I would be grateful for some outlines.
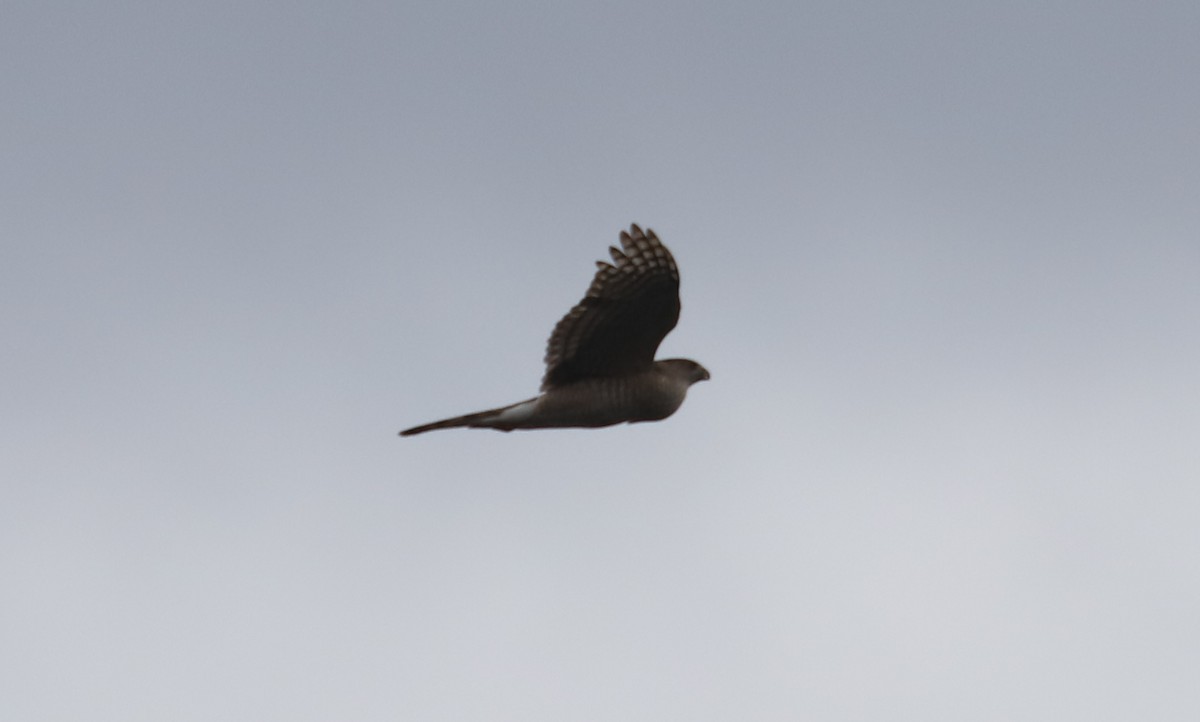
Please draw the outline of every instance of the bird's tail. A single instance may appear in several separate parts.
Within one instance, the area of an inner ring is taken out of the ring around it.
[[[536,397],[535,398],[498,408],[455,417],[406,429],[400,432],[400,436],[409,436],[440,429],[465,427],[474,428],[492,428],[503,431],[509,431],[522,426],[521,422],[530,417]]]

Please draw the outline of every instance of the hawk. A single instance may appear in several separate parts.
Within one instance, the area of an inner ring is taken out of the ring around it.
[[[653,359],[662,339],[675,327],[680,313],[679,273],[673,256],[650,228],[644,232],[635,224],[620,234],[621,248],[609,247],[612,263],[596,261],[598,269],[586,294],[555,326],[548,343],[540,395],[519,403],[417,426],[400,432],[403,437],[455,426],[503,430],[566,427],[603,427],[617,424],[661,420],[673,414],[683,402],[688,388],[694,383],[711,378],[707,369],[689,359]]]

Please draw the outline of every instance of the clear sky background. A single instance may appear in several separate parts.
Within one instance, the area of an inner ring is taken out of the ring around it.
[[[337,2],[9,2],[0,13],[0,335],[0,716],[7,720],[514,720],[1196,720],[1200,712],[1200,4],[1180,2]],[[682,266],[683,318],[660,353],[695,358],[712,371],[675,416],[657,425],[508,434],[455,430],[400,440],[399,428],[533,396],[550,328],[585,291],[596,261],[631,221],[656,229]]]

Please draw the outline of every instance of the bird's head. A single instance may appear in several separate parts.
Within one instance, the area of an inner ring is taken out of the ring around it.
[[[710,380],[710,375],[707,369],[698,363],[689,359],[666,359],[656,363],[673,377],[686,380],[689,385],[701,381]]]

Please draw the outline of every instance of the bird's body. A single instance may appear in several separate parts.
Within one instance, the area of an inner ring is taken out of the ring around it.
[[[462,427],[491,428],[501,430],[574,427],[602,427],[622,423],[661,420],[673,414],[682,404],[691,383],[709,377],[701,366],[685,359],[657,361],[650,370],[622,377],[585,379],[548,390],[537,397],[507,406],[444,420],[408,429],[401,434],[407,436],[437,429]]]
[[[407,436],[438,429],[464,427],[503,430],[566,427],[603,427],[621,423],[662,420],[679,409],[691,384],[710,377],[702,365],[687,359],[654,360],[654,354],[663,337],[673,328],[679,315],[678,272],[673,257],[652,231],[632,226],[630,232],[620,234],[624,250],[610,249],[615,265],[598,261],[599,269],[586,296],[557,324],[549,342],[546,358],[547,367],[540,396],[507,406],[460,416],[407,429],[400,434]]]

